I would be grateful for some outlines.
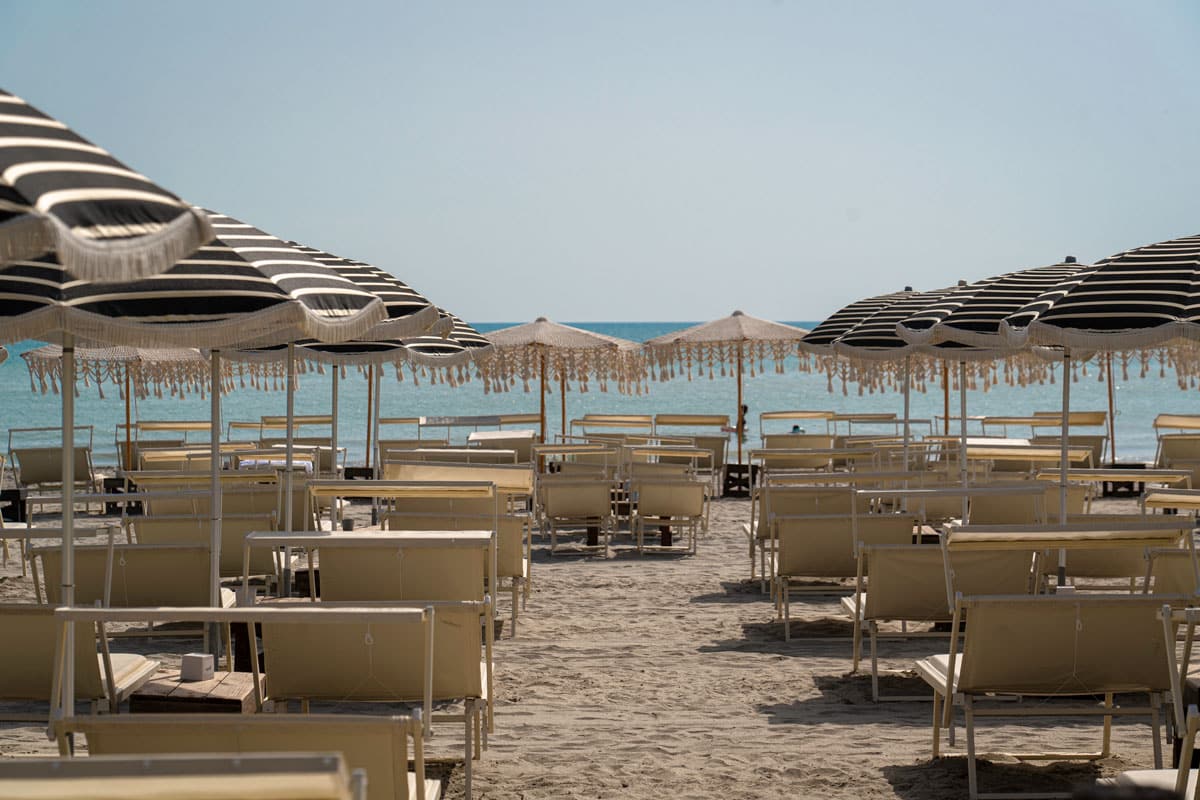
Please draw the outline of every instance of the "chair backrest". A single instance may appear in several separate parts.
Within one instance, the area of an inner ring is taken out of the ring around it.
[[[869,575],[863,618],[869,620],[942,621],[952,618],[945,586],[945,570],[940,546],[915,544],[868,545],[863,548],[864,572]]]
[[[0,699],[51,702],[58,625],[55,620],[53,605],[0,604],[0,640],[5,643],[4,666],[0,671]],[[106,697],[95,647],[95,635],[93,625],[77,622],[75,637],[75,694],[78,699],[96,699]]]
[[[1096,467],[1101,466],[1107,442],[1107,436],[1103,434],[1070,434],[1067,439],[1070,446],[1088,447],[1092,450],[1091,464]],[[1060,435],[1035,435],[1030,440],[1031,444],[1041,444],[1060,445],[1062,440]]]
[[[861,546],[880,544],[912,544],[914,517],[904,514],[859,515],[856,527],[854,517],[844,515],[820,516],[775,516],[774,522],[778,539],[777,573],[782,576],[838,577],[850,578],[857,574],[856,537]]]
[[[650,463],[634,461],[626,465],[626,473],[632,480],[651,479],[666,479],[683,480],[687,478],[692,471],[689,463],[660,462]]]
[[[830,434],[783,433],[779,434],[763,434],[763,448],[772,449],[830,449],[835,447],[836,436]]]
[[[979,493],[971,495],[968,500],[968,524],[1044,524],[1046,520],[1046,498],[1039,485],[1027,482],[1032,493],[1025,495]]]
[[[91,755],[147,755],[171,753],[341,752],[350,770],[364,769],[368,774],[367,793],[369,800],[409,799],[408,768],[408,735],[419,735],[419,725],[413,718],[336,714],[286,715],[266,714],[154,714],[132,716],[122,715],[87,719],[75,718],[64,724],[65,730],[84,733]]]
[[[1162,467],[1170,467],[1175,463],[1182,461],[1187,462],[1193,462],[1200,459],[1200,433],[1181,433],[1177,434],[1162,434],[1158,440],[1158,452],[1155,465]]]
[[[149,545],[186,544],[206,546],[210,545],[212,521],[206,518],[188,515],[130,517],[130,524],[137,543]],[[274,512],[267,514],[223,514],[221,523],[220,577],[235,577],[243,574],[243,543],[246,534],[255,531],[267,531],[276,529]],[[250,572],[255,575],[274,574],[276,569],[273,553],[265,548],[251,548]]]
[[[527,465],[451,464],[399,462],[384,463],[384,476],[385,480],[428,482],[489,482],[495,484],[499,493],[504,496],[531,495],[533,487],[533,472]]]
[[[339,753],[286,755],[271,753],[267,754],[217,755],[161,755],[151,758],[136,756],[90,756],[86,758],[7,758],[0,761],[0,800],[36,797],[40,800],[73,800],[86,794],[95,797],[122,797],[140,800],[191,795],[209,800],[239,800],[260,795],[268,787],[279,796],[304,797],[308,800],[364,800],[366,788],[350,776]]]
[[[524,562],[528,529],[528,517],[505,514],[498,517],[490,513],[418,512],[384,512],[381,521],[385,529],[400,531],[406,530],[421,531],[454,530],[458,531],[490,529],[494,523],[498,525],[497,550],[497,573],[499,578],[524,577]]]
[[[606,480],[581,480],[567,481],[546,482],[540,486],[542,511],[545,516],[559,519],[608,518],[612,513],[612,485]]]
[[[433,448],[421,448],[403,451],[399,460],[406,461],[429,462],[451,464],[513,465],[517,463],[517,450],[507,449],[467,447],[437,447]],[[390,460],[398,459],[385,459],[385,463]]]
[[[493,498],[477,497],[421,497],[407,496],[394,499],[391,504],[392,510],[404,514],[421,514],[474,515],[490,515],[496,513],[496,502]],[[385,526],[389,517],[385,514],[383,519]],[[404,527],[397,527],[398,531]]]
[[[28,488],[48,486],[61,486],[63,462],[61,447],[31,447],[29,448],[16,448],[12,450],[14,476],[18,486]],[[75,446],[74,453],[75,485],[80,486],[89,486],[94,479],[91,456],[91,449],[87,447]]]
[[[75,601],[77,605],[104,604],[107,587],[109,596],[107,605],[114,608],[171,606],[186,607],[211,605],[208,545],[139,545],[117,544],[112,547],[111,586],[107,582],[109,555],[108,547],[103,545],[75,546]],[[31,549],[31,556],[40,559],[44,576],[43,584],[49,604],[61,603],[62,564],[60,547]]]
[[[1117,595],[1044,595],[1040,596],[998,596],[969,598],[962,601],[968,623],[962,649],[958,691],[975,692],[986,691],[1038,695],[1102,694],[1107,692],[1164,691],[1170,686],[1162,624],[1156,617],[1163,604],[1160,597]]]
[[[1143,587],[1143,593],[1190,596],[1195,596],[1200,588],[1197,583],[1193,558],[1191,552],[1185,549],[1164,549],[1154,548],[1147,553],[1148,564],[1147,571],[1147,579]]]
[[[339,546],[335,538],[320,548],[321,595],[322,601],[482,601],[487,570],[486,541],[477,547],[459,547],[450,542],[427,541],[418,546],[409,546],[391,541],[369,546]]]
[[[407,623],[345,623],[320,625],[264,621],[262,625],[266,673],[270,676],[268,686],[272,696],[332,700],[416,702],[424,697],[425,672],[423,664],[424,626]],[[423,600],[412,605],[433,607],[433,700],[446,700],[483,696],[481,616],[479,607]],[[353,606],[371,598],[358,597],[352,601],[330,602],[324,598],[316,607]],[[304,603],[307,608],[315,607],[307,601],[280,601],[284,603]],[[322,595],[325,596],[325,578],[322,574]],[[400,605],[402,598],[386,598]]]
[[[631,487],[637,496],[638,515],[647,516],[698,518],[705,513],[706,483],[686,480],[663,480],[645,479],[635,481]]]

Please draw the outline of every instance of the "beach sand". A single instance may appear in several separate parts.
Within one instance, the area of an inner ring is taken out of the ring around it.
[[[749,502],[729,499],[714,502],[711,528],[694,556],[636,554],[619,548],[609,558],[535,555],[533,596],[520,619],[519,638],[497,640],[497,730],[475,772],[474,797],[494,799],[726,797],[958,798],[966,795],[966,762],[961,756],[930,761],[930,702],[871,703],[869,677],[850,675],[850,625],[832,596],[793,603],[793,640],[785,643],[769,600],[750,582],[747,546],[739,525],[749,517]],[[1151,733],[1144,721],[1116,721],[1112,757],[1101,762],[1027,766],[999,756],[980,767],[982,789],[1069,788],[1124,769],[1152,767]],[[980,754],[1036,749],[1085,751],[1099,749],[1099,722],[1050,720],[1013,724],[984,721],[977,738]],[[884,681],[884,693],[926,694],[925,685],[908,671],[916,658],[946,648],[943,638],[884,642],[880,666],[900,674]],[[0,724],[0,756],[55,753],[39,725]],[[0,575],[0,599],[32,599],[32,586],[12,560]],[[452,753],[461,745],[457,729],[437,730],[432,751]],[[197,643],[153,641],[138,651],[180,653],[197,648]],[[461,766],[448,773],[447,797],[462,797]],[[1093,511],[1132,510],[1111,501]],[[966,745],[960,726],[956,753]],[[502,595],[500,613],[507,617],[507,597]]]

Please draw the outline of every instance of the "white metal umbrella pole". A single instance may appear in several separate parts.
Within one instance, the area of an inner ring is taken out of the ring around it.
[[[222,489],[220,477],[221,463],[220,435],[221,427],[221,386],[220,382],[221,368],[220,364],[221,358],[219,350],[212,350],[210,357],[210,427],[211,463],[210,468],[211,482],[210,521],[211,525],[210,544],[210,607],[220,608],[220,552],[222,540]]]
[[[379,445],[381,402],[381,380],[383,369],[381,364],[374,370],[373,377],[374,395],[373,399],[374,405],[373,429],[371,434],[376,450],[376,477],[383,479],[383,452]],[[372,525],[379,524],[379,511],[378,498],[374,498],[372,502]]]
[[[968,489],[969,478],[967,458],[968,454],[967,431],[967,401],[966,386],[967,366],[965,361],[959,361],[960,400],[960,454],[959,461],[960,483],[964,490]],[[967,521],[969,497],[964,493],[961,512],[964,525]]]
[[[75,567],[74,560],[74,437],[75,352],[73,335],[64,333],[62,343],[62,362],[61,366],[62,384],[62,495],[63,499],[61,520],[62,528],[62,569],[61,602],[66,607],[74,606],[75,599],[74,586]],[[75,689],[75,624],[67,624],[64,632],[61,676],[62,714],[70,718],[74,713]]]
[[[292,473],[294,441],[293,427],[294,419],[295,363],[294,342],[289,342],[287,348],[286,397],[285,491],[284,530],[291,533],[293,529],[293,477]],[[292,588],[292,572],[289,560],[285,558],[283,577],[283,596],[290,596]]]
[[[1070,348],[1064,348],[1063,355],[1061,436],[1060,449],[1060,488],[1059,521],[1062,526],[1067,525],[1069,451],[1071,359]],[[1065,585],[1066,562],[1066,549],[1060,549],[1057,576],[1057,582],[1059,586]]]
[[[337,479],[338,453],[338,401],[340,370],[340,366],[335,364],[332,369],[331,392],[331,415],[330,436],[332,467],[332,474],[328,477]],[[340,509],[336,501],[333,505],[332,521],[335,531],[340,523]]]
[[[904,470],[908,471],[910,467],[910,444],[911,438],[910,415],[910,356],[906,355],[904,361],[903,411],[904,415],[903,432],[903,446]]]

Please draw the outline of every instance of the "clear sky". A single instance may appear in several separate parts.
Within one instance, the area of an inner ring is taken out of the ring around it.
[[[941,2],[604,1],[352,2],[37,2],[0,0],[0,83],[189,200],[233,215],[283,237],[378,264],[468,320],[703,320],[734,310],[785,320],[820,319],[853,299],[910,285],[924,289],[1057,261],[1071,253],[1088,262],[1129,247],[1200,232],[1200,5],[1188,0]]]

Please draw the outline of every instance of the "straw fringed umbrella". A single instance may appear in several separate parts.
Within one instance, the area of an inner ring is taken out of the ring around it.
[[[676,368],[685,369],[690,380],[694,366],[701,375],[706,369],[711,380],[717,369],[723,376],[727,366],[735,371],[737,383],[737,398],[735,431],[738,463],[742,461],[742,441],[745,430],[744,405],[744,370],[748,361],[752,377],[762,369],[767,358],[773,360],[776,372],[782,374],[786,358],[797,354],[797,345],[809,331],[804,329],[752,316],[736,309],[730,316],[697,325],[648,340],[644,345],[647,355],[657,364],[659,380],[668,377]]]
[[[164,271],[213,237],[207,217],[66,127],[11,93],[0,90],[0,265],[55,252],[59,261],[79,279],[97,281],[130,280]]]
[[[97,284],[81,281],[52,257],[17,262],[0,270],[0,341],[11,342],[25,339],[60,340],[63,346],[62,385],[74,386],[74,346],[76,337],[99,343],[129,346],[196,346],[213,348],[211,372],[213,420],[211,442],[214,453],[219,449],[219,351],[248,338],[278,337],[281,341],[307,335],[336,340],[362,335],[386,317],[382,302],[280,241],[229,218],[209,213],[208,220],[217,237],[165,273],[130,282]],[[63,605],[73,605],[74,462],[71,437],[63,435]],[[220,482],[214,468],[211,561],[214,604],[218,604],[217,581],[220,538]],[[73,627],[68,625],[62,707],[69,714],[73,707]],[[74,430],[74,391],[64,391],[62,395],[62,429]]]
[[[566,389],[574,381],[581,391],[587,391],[589,380],[595,379],[603,392],[613,383],[623,393],[637,391],[644,381],[645,369],[638,343],[558,323],[541,316],[532,322],[490,332],[484,336],[493,346],[492,353],[480,363],[490,386],[498,389],[521,378],[527,392],[531,381],[536,377],[539,383],[539,410],[541,439],[547,441],[545,398],[548,373],[559,381],[562,433],[566,435]]]

